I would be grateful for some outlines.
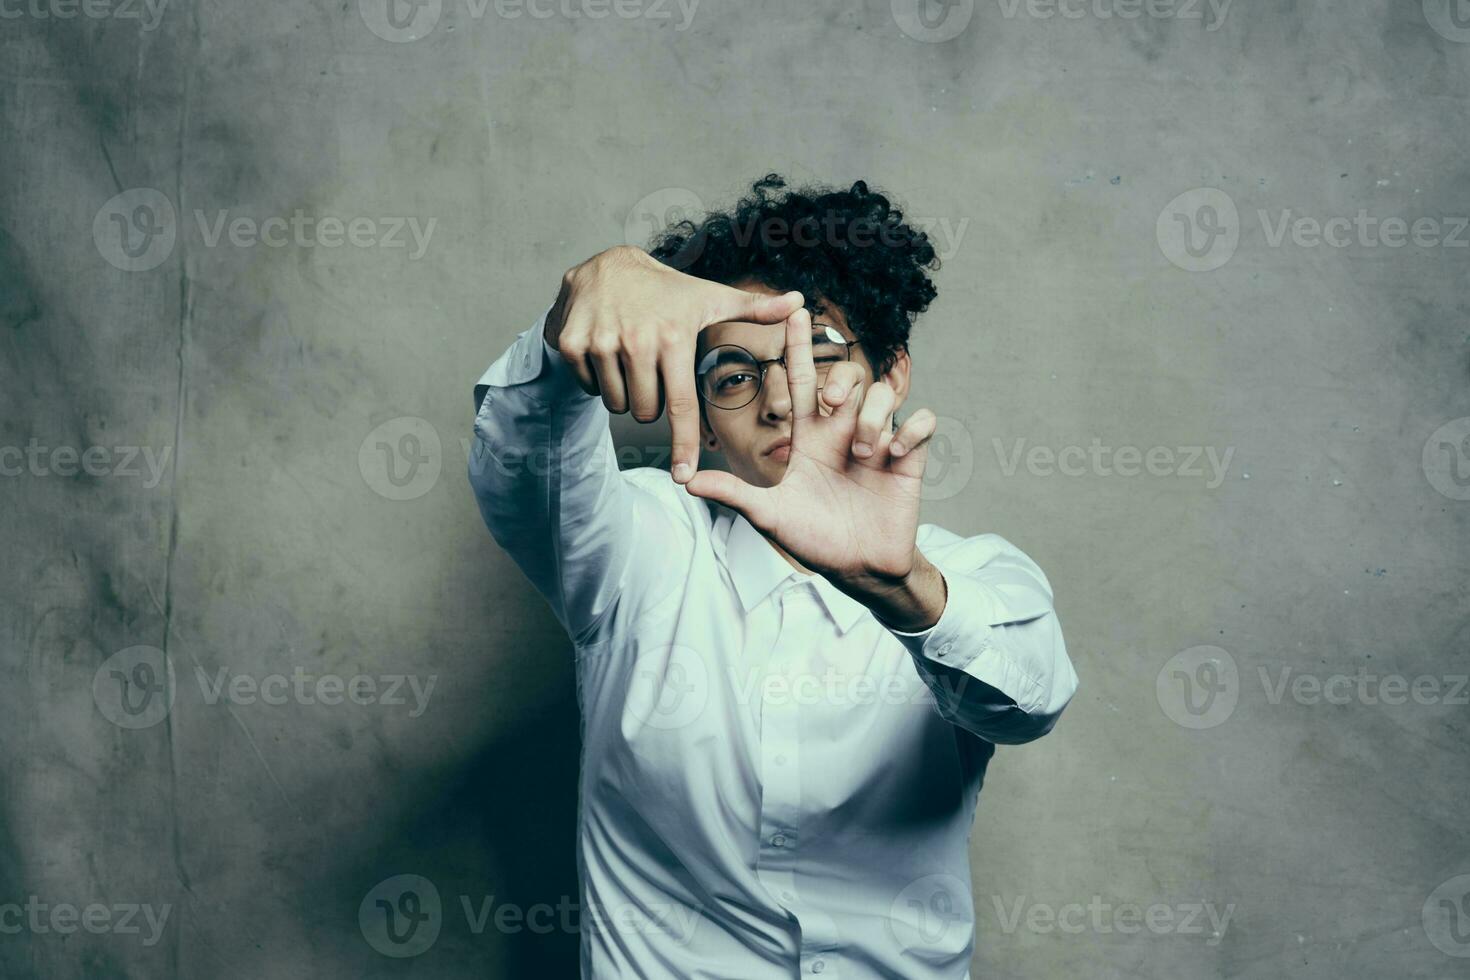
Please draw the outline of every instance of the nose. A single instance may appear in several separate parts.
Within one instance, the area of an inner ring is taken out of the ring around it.
[[[778,363],[766,364],[766,372],[763,378],[759,402],[761,415],[764,420],[772,422],[782,421],[790,415],[792,407],[784,366]],[[779,376],[774,372],[781,371]]]

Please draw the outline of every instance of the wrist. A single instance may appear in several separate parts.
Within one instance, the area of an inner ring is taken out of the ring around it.
[[[863,603],[884,626],[902,632],[921,632],[933,626],[943,613],[947,600],[947,584],[942,573],[916,547],[910,569],[901,575],[881,575],[864,573],[833,582],[840,590]]]

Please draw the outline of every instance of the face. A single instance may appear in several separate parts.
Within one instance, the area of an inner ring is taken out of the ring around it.
[[[789,448],[782,445],[791,438],[791,403],[784,366],[772,363],[765,365],[765,380],[755,398],[742,408],[727,410],[706,403],[702,407],[701,433],[704,448],[722,452],[731,472],[753,486],[772,486],[780,482],[789,458]],[[747,349],[758,360],[764,361],[784,355],[785,322],[767,325],[732,321],[709,325],[699,336],[696,361],[713,347],[731,343]],[[823,314],[812,318],[814,336],[824,336],[829,325],[848,341],[857,340],[842,311],[829,303]],[[901,353],[882,379],[893,387],[901,406],[908,388],[909,362],[907,353]],[[875,379],[872,366],[859,344],[850,347],[853,368],[861,372],[862,394]],[[748,281],[731,284],[737,288],[768,295],[780,295],[783,291]],[[829,413],[818,391],[818,408],[824,415]]]

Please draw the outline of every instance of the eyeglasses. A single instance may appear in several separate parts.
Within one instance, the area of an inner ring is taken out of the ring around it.
[[[696,373],[699,393],[706,403],[724,410],[737,410],[749,404],[760,394],[769,364],[779,364],[786,370],[785,356],[761,360],[742,347],[730,343],[711,348],[700,360]],[[819,391],[833,365],[850,359],[850,350],[857,341],[847,341],[833,326],[816,323],[812,339],[812,353]]]

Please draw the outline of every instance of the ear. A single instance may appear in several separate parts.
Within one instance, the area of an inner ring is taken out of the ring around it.
[[[880,380],[885,381],[894,391],[896,395],[895,409],[902,405],[906,398],[910,388],[912,364],[908,350],[902,350],[896,356],[893,363]]]
[[[706,413],[701,406],[700,418],[701,448],[716,451],[720,451],[720,441],[708,422]]]

